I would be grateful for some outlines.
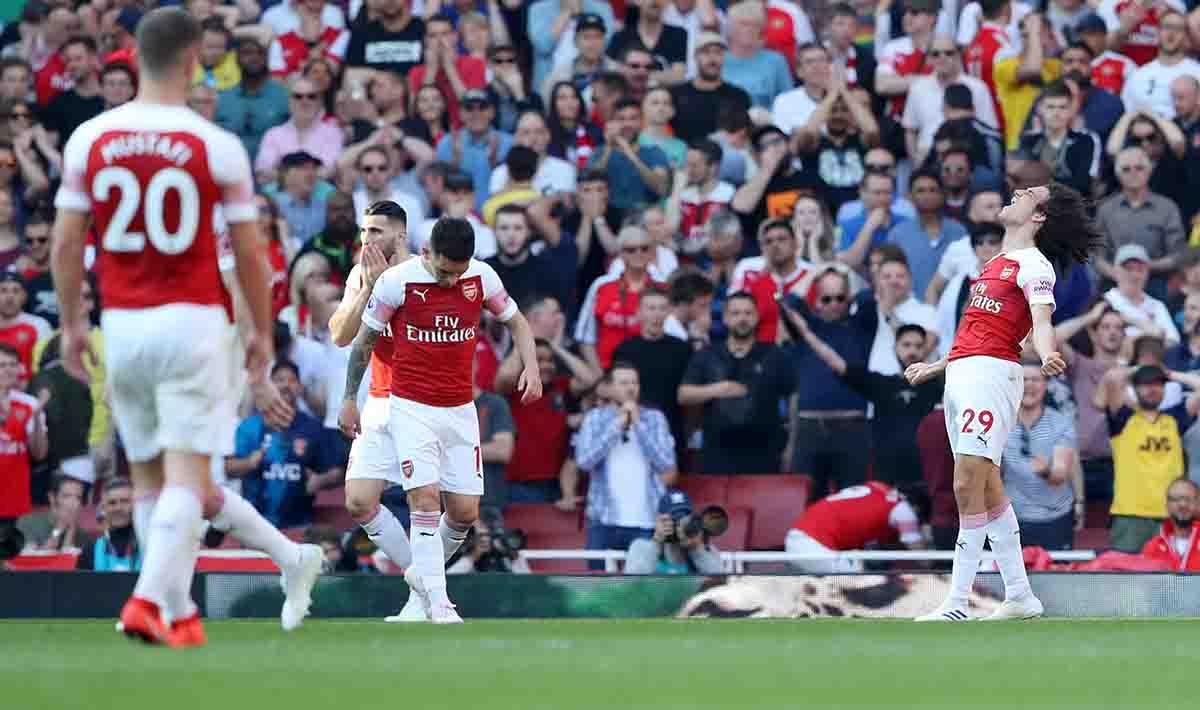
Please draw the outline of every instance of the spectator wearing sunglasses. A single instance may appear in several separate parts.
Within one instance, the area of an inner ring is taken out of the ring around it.
[[[1072,548],[1077,496],[1082,504],[1082,475],[1072,476],[1073,472],[1079,470],[1075,463],[1077,458],[1075,425],[1071,417],[1046,406],[1047,377],[1042,374],[1040,363],[1024,363],[1024,389],[1017,415],[1017,421],[1006,442],[1001,465],[1001,474],[1020,527],[1022,545],[1039,546],[1049,550],[1067,550]],[[1081,515],[1084,508],[1080,505],[1078,509]]]
[[[897,162],[895,156],[889,149],[882,147],[874,147],[863,156],[863,167],[864,175],[873,174],[889,176],[894,179],[897,174]],[[839,225],[843,222],[864,215],[864,204],[862,199],[854,199],[842,204],[836,211],[836,221]],[[906,196],[894,191],[891,209],[894,215],[909,219],[916,219],[916,209]]]
[[[59,310],[50,269],[51,236],[51,217],[43,211],[37,211],[28,216],[23,230],[24,251],[11,268],[25,281],[28,297],[25,307],[26,312],[44,318],[52,328],[57,328],[59,323]]]
[[[292,81],[289,100],[290,118],[284,123],[268,130],[265,134],[255,160],[255,170],[261,183],[273,182],[282,156],[301,151],[309,153],[322,161],[319,173],[322,177],[331,176],[343,147],[343,133],[336,124],[322,120],[323,111],[320,92],[311,80],[301,77]]]
[[[1152,280],[1149,290],[1155,296],[1155,286],[1165,286],[1165,278],[1176,266],[1187,240],[1179,207],[1167,197],[1151,190],[1149,185],[1151,162],[1145,150],[1139,147],[1124,148],[1117,156],[1114,164],[1121,190],[1101,201],[1097,209],[1097,222],[1108,240],[1108,253],[1113,255],[1123,246],[1133,244],[1141,246],[1150,259],[1147,264]],[[1117,275],[1108,256],[1097,259],[1096,266],[1099,271],[1115,280]],[[1165,297],[1165,287],[1156,294]]]
[[[1196,210],[1193,185],[1189,183],[1186,166],[1183,161],[1187,147],[1185,135],[1178,125],[1145,109],[1138,109],[1125,114],[1113,129],[1106,146],[1109,157],[1114,160],[1125,147],[1139,147],[1145,152],[1150,161],[1149,188],[1153,192],[1167,197],[1181,208],[1185,221],[1189,221]]]

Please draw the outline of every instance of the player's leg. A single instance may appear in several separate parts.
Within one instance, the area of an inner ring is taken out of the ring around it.
[[[162,457],[158,456],[151,461],[139,463],[130,462],[130,478],[133,488],[133,523],[140,551],[144,555],[147,549],[150,520],[164,481],[162,463]]]
[[[1032,592],[1024,562],[1019,525],[1010,501],[1005,494],[1001,475],[998,466],[989,478],[987,489],[988,521],[986,530],[1005,588],[1005,602],[987,620],[1024,619],[1040,617],[1045,609]]]
[[[445,497],[445,511],[442,515],[439,522],[439,533],[442,539],[444,559],[446,563],[460,549],[472,527],[478,519],[481,495],[461,494],[447,491]]]
[[[436,623],[452,623],[457,617],[446,591],[444,547],[441,540],[440,528],[441,488],[436,482],[408,490],[412,538],[412,567],[405,577],[413,591],[421,596],[430,619]]]
[[[362,432],[352,442],[347,469],[345,487],[346,507],[351,516],[367,533],[372,542],[388,556],[395,565],[406,569],[411,565],[412,555],[409,539],[401,523],[391,511],[380,503],[383,492],[392,484],[402,485],[405,479],[389,429],[390,403],[388,399],[372,397],[367,400],[360,417]]]

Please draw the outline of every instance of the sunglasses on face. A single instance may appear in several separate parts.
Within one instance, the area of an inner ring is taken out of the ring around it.
[[[953,57],[958,53],[954,50],[930,50],[927,55],[931,58]]]
[[[492,59],[493,63],[501,65],[506,64],[513,64],[516,60],[514,56],[499,56]]]
[[[864,169],[867,173],[882,174],[890,173],[894,169],[893,165],[885,163],[864,163]]]
[[[627,254],[642,253],[648,253],[651,249],[651,245],[631,245],[622,247],[622,252]]]
[[[387,166],[383,164],[371,164],[361,166],[360,171],[366,173],[384,172],[387,170]]]
[[[837,304],[845,303],[848,299],[846,294],[843,293],[839,294],[826,294],[821,296],[817,301],[822,305],[828,305],[832,303],[839,303]]]
[[[25,240],[31,245],[39,245],[48,243],[50,240],[48,236],[46,237],[29,237]]]
[[[312,93],[292,93],[292,98],[299,100],[317,100],[320,95],[314,92]]]

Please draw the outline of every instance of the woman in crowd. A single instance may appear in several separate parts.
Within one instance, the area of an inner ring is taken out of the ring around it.
[[[603,142],[603,137],[596,127],[586,120],[585,105],[581,94],[573,84],[564,81],[555,85],[551,92],[551,101],[547,117],[547,122],[552,136],[548,149],[549,154],[575,164],[580,171],[586,166],[595,148]]]

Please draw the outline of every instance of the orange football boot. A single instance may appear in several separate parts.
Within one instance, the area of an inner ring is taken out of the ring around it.
[[[132,595],[122,609],[119,620],[119,628],[127,637],[139,639],[149,644],[170,644],[170,630],[164,622],[158,605],[148,600]]]
[[[169,642],[172,647],[182,648],[204,646],[207,642],[206,634],[198,611],[187,617],[173,622],[170,629]]]

